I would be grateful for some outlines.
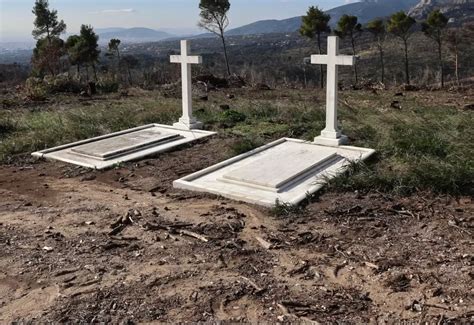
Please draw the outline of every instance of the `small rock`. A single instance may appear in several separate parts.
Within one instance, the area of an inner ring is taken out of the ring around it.
[[[391,108],[400,109],[401,109],[401,105],[399,101],[392,101],[391,105],[390,106]]]
[[[270,86],[265,84],[260,83],[256,85],[255,85],[254,89],[264,91],[271,90],[271,87]]]
[[[80,181],[82,182],[87,181],[91,181],[96,179],[96,175],[95,175],[91,174],[93,175],[88,175],[81,178]]]
[[[53,247],[45,246],[44,245],[43,250],[47,252],[51,252],[55,249]]]

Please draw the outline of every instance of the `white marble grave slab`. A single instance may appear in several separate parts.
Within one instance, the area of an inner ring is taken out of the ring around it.
[[[174,187],[177,188],[210,193],[237,200],[270,207],[275,206],[276,202],[297,205],[309,195],[314,193],[323,187],[327,180],[347,170],[349,163],[364,160],[373,154],[375,150],[348,146],[330,147],[295,139],[284,138],[228,160],[183,178],[174,182]]]
[[[33,153],[33,156],[66,162],[81,166],[100,170],[108,168],[123,162],[131,161],[155,154],[170,150],[184,144],[215,134],[214,132],[198,130],[189,130],[179,129],[166,125],[152,124],[144,126],[110,134],[61,146],[43,151]]]

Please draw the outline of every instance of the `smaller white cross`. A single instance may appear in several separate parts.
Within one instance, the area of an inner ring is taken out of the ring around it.
[[[311,64],[320,64],[327,65],[327,79],[326,118],[326,128],[321,132],[321,136],[315,138],[315,143],[325,145],[338,146],[347,142],[347,137],[341,134],[341,132],[338,127],[337,107],[338,103],[338,66],[351,66],[355,64],[355,56],[349,56],[339,55],[339,37],[335,36],[328,36],[328,48],[327,55],[311,55]]]
[[[183,116],[179,120],[179,122],[174,124],[173,126],[178,128],[191,130],[192,129],[199,129],[202,127],[202,123],[197,121],[193,115],[192,100],[192,81],[191,64],[202,64],[202,56],[190,56],[190,43],[186,40],[181,40],[181,55],[172,55],[170,59],[171,63],[181,63],[182,95],[182,102]]]

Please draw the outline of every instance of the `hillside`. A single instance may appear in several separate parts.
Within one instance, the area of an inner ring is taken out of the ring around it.
[[[397,1],[387,0],[366,0],[362,2],[353,3],[338,7],[327,11],[332,17],[331,24],[334,26],[342,15],[347,14],[355,15],[359,17],[360,22],[365,23],[377,17],[384,17],[401,10],[407,11],[418,3],[418,0],[401,0]],[[297,31],[301,24],[301,17],[294,17],[289,19],[279,20],[263,20],[228,31],[228,35],[243,35],[256,34],[279,33],[288,33]]]
[[[474,0],[422,0],[419,4],[414,7],[409,13],[411,16],[417,19],[425,19],[428,13],[434,10],[439,9],[455,23],[462,23],[474,19]]]

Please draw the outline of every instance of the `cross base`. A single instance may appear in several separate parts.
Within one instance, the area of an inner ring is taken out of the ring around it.
[[[173,124],[173,128],[174,127],[178,129],[189,130],[197,130],[202,129],[203,125],[203,123],[197,120],[191,121],[187,119],[180,119],[179,122]]]
[[[314,143],[320,145],[335,147],[349,143],[348,142],[348,137],[344,135],[339,136],[341,137],[335,138],[330,138],[322,136],[319,136],[314,139]]]

